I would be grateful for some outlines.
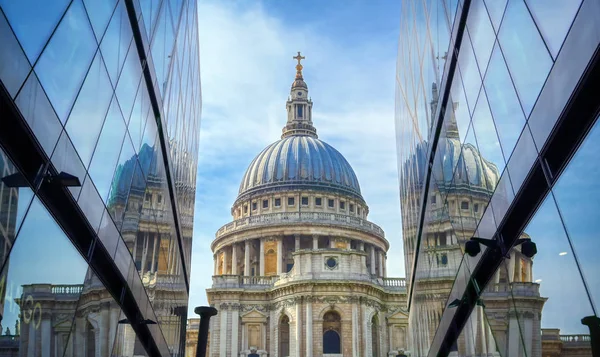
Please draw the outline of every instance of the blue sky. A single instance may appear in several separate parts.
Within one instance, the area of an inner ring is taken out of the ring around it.
[[[199,27],[203,102],[199,157],[190,300],[190,307],[206,304],[205,290],[212,284],[213,260],[210,245],[218,228],[232,220],[229,209],[236,197],[242,177],[251,160],[267,145],[279,139],[286,119],[285,104],[295,73],[293,56],[300,50],[304,56],[304,77],[314,104],[313,117],[320,138],[338,149],[354,168],[360,183],[363,195],[370,207],[369,219],[382,227],[391,243],[388,265],[389,276],[404,276],[394,126],[395,73],[401,2],[393,1],[305,1],[301,2],[281,1],[249,2],[199,1]]]

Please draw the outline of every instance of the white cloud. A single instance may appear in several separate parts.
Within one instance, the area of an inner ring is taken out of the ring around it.
[[[393,247],[388,254],[388,276],[405,276],[400,235],[400,216],[395,147],[394,104],[395,56],[389,56],[389,47],[396,44],[374,39],[368,42],[357,41],[350,48],[337,45],[335,39],[306,26],[299,28],[271,16],[259,5],[243,6],[238,3],[201,3],[199,7],[199,22],[203,109],[200,138],[198,185],[190,299],[190,308],[206,303],[205,289],[211,286],[213,262],[210,244],[217,229],[231,220],[230,210],[244,172],[252,159],[268,144],[277,140],[285,123],[285,104],[295,72],[292,56],[300,49],[306,57],[304,75],[314,102],[314,122],[321,139],[336,147],[353,166],[359,179],[363,195],[370,207],[370,220],[382,226]]]

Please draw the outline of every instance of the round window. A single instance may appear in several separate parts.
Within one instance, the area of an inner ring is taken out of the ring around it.
[[[337,265],[337,260],[335,258],[331,257],[327,259],[326,264],[328,268],[332,269],[336,267]]]

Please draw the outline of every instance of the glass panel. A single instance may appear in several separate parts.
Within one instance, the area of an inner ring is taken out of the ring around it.
[[[141,142],[145,127],[148,114],[151,110],[151,105],[148,93],[148,88],[144,85],[140,85],[128,125],[128,131],[131,137],[136,152],[141,148]]]
[[[81,285],[81,293],[71,328],[71,333],[67,347],[59,350],[65,350],[65,356],[79,356],[83,357],[102,356],[116,356],[110,354],[113,348],[118,327],[124,325],[118,323],[121,315],[121,309],[118,303],[114,299],[94,272],[90,268],[86,273],[84,284]],[[136,335],[134,334],[128,337],[133,341]],[[55,326],[54,330],[55,334],[59,330]],[[54,314],[58,315],[58,311]]]
[[[66,125],[66,129],[86,168],[89,163],[102,127],[110,102],[113,93],[103,61],[99,53],[97,53],[80,92]]]
[[[123,213],[126,207],[127,199],[128,197],[136,161],[135,152],[128,135],[125,135],[125,137],[118,162],[111,185],[109,196],[107,200],[107,207],[119,231],[123,222]]]
[[[134,42],[132,42],[124,64],[123,70],[120,75],[116,90],[116,94],[126,123],[128,123],[141,78],[141,70],[140,59]]]
[[[600,122],[596,122],[594,127],[585,140],[555,185],[553,190],[556,197],[558,207],[563,217],[567,232],[571,240],[584,276],[587,280],[587,284],[594,305],[600,308],[600,265],[597,253],[600,249],[600,245],[597,234],[600,229],[600,223],[598,219],[598,212],[600,212],[600,190],[598,184],[600,177],[600,165],[598,161],[598,154],[600,150]],[[579,279],[579,275],[573,275],[571,279]],[[584,317],[578,314],[573,317]]]
[[[0,51],[0,78],[12,98],[13,98],[25,80],[31,68],[31,66],[24,54],[10,27],[5,17],[0,12],[0,43],[2,43],[2,51]]]
[[[108,252],[111,257],[114,257],[116,253],[118,243],[121,239],[119,233],[116,228],[114,223],[112,220],[108,211],[103,209],[102,219],[100,225],[98,232],[98,236],[100,240]],[[126,274],[123,275],[126,276]]]
[[[142,14],[144,21],[147,35],[150,39],[154,28],[156,24],[156,19],[161,1],[159,0],[147,0],[141,2],[141,6]]]
[[[471,2],[467,24],[468,32],[474,48],[475,54],[482,76],[485,73],[495,39],[495,34],[491,24],[490,19],[486,10],[483,0],[476,0]]]
[[[452,353],[449,355],[458,357],[477,356],[498,356],[496,342],[489,322],[488,321],[487,311],[484,311],[484,307],[480,305],[476,305],[473,310],[461,332]]]
[[[63,131],[55,150],[51,158],[52,163],[58,172],[65,172],[77,177],[82,185],[83,184],[86,173],[85,169],[78,156],[76,151],[67,134],[65,131]],[[81,187],[68,187],[74,198],[78,198]]]
[[[580,272],[578,268],[559,214],[553,196],[549,195],[544,202],[524,231],[537,246],[537,253],[533,260],[533,265],[528,267],[532,272],[524,271],[516,261],[511,273],[519,282],[523,276],[526,280],[530,276],[530,280],[539,285],[539,296],[547,298],[541,316],[541,329],[560,329],[560,334],[589,334],[588,328],[581,324],[581,318],[594,314],[583,284]],[[568,208],[577,208],[573,205]],[[594,264],[597,260],[595,257]],[[586,212],[585,216],[589,216]]]
[[[516,94],[501,51],[496,43],[484,82],[485,90],[494,119],[500,141],[505,158],[510,157],[519,135],[525,123],[525,118]]]
[[[106,201],[121,148],[125,132],[125,125],[116,100],[114,96],[99,139],[89,168],[89,172],[95,184],[102,199]]]
[[[499,29],[501,21],[505,11],[507,0],[484,0],[487,9],[494,27],[497,33],[498,28]]]
[[[31,73],[29,77],[15,101],[15,102],[34,134],[47,155],[51,156],[57,141],[62,130],[62,126],[52,107],[39,83],[35,73]]]
[[[80,0],[73,2],[41,56],[35,68],[41,83],[56,111],[60,120],[64,123],[94,55],[96,45],[90,25]]]
[[[514,153],[510,158],[508,165],[508,171],[509,171],[514,192],[518,192],[522,184],[529,172],[534,162],[537,158],[537,150],[535,146],[530,132],[529,125],[526,125],[515,147]]]
[[[81,209],[87,218],[89,222],[93,229],[97,232],[99,228],[104,209],[104,205],[89,176],[87,176],[83,184],[80,195],[78,199],[78,203]]]
[[[510,0],[499,35],[500,44],[522,105],[526,116],[529,115],[546,79],[552,65],[552,60],[536,27],[525,5],[522,0]]]
[[[482,84],[481,78],[470,41],[468,36],[464,36],[459,56],[459,66],[460,70],[455,74],[461,74],[467,102],[471,113],[473,113],[478,94]]]
[[[451,92],[451,97],[453,108],[454,119],[456,122],[459,135],[460,143],[464,142],[471,119],[462,84],[462,81],[458,71],[457,71],[453,81]]]
[[[19,173],[4,151],[0,149],[0,177],[2,180],[0,183],[0,267],[3,266],[11,248],[17,233],[33,198],[33,192],[30,187],[16,187],[17,185],[5,183],[3,179],[7,179],[12,176]]]
[[[139,340],[133,329],[130,325],[126,324],[119,324],[117,330],[115,341],[113,347],[111,356],[144,356],[148,356],[142,344]],[[125,319],[126,317],[123,313],[118,319]]]
[[[116,4],[116,0],[97,1],[93,0],[83,0],[95,34],[99,44],[106,28],[110,18],[113,13]]]
[[[7,334],[19,336],[11,347],[21,356],[31,352],[34,356],[48,355],[57,349],[64,350],[75,313],[75,307],[82,291],[82,286],[88,266],[83,258],[38,199],[34,199],[11,253],[8,262],[3,268],[0,280],[1,310],[3,326],[8,328]],[[51,341],[56,341],[56,345],[52,345]]]
[[[132,32],[131,27],[125,6],[124,1],[120,1],[112,17],[101,43],[100,48],[113,86],[115,87],[125,60],[129,47],[132,42]]]
[[[150,165],[152,164],[156,165],[156,150],[160,150],[159,145],[157,141],[158,140],[156,123],[152,115],[152,111],[150,111],[150,115],[146,125],[144,136],[141,148],[139,152],[138,158],[140,162],[141,167],[144,173],[145,179],[149,174],[149,172],[152,166]],[[151,171],[155,172],[155,168]]]
[[[558,53],[576,15],[582,0],[572,0],[568,1],[560,0],[526,0],[528,6],[534,18],[537,25],[540,30],[554,59]]]
[[[163,6],[161,10],[155,35],[153,38],[152,48],[151,48],[158,84],[162,94],[164,94],[164,89],[166,86],[166,81],[171,55],[173,49],[174,35],[168,6]]]
[[[33,0],[22,0],[18,1],[10,0],[0,0],[0,6],[8,19],[19,41],[31,63],[35,62],[55,27],[58,23],[66,8],[69,3],[68,0],[45,1]]]
[[[484,164],[488,165],[493,172],[493,175],[487,175],[488,181],[488,186],[492,191],[499,179],[499,175],[495,175],[501,173],[504,169],[505,164],[495,126],[491,115],[486,96],[484,91],[482,90],[477,103],[477,107],[473,116],[473,123],[474,131],[480,153]]]

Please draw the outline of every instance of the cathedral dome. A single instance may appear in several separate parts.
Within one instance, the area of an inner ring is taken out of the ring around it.
[[[484,193],[489,194],[494,191],[496,184],[500,178],[500,173],[496,165],[483,157],[475,146],[470,143],[465,143],[462,149],[463,155],[461,155],[461,147],[460,138],[451,136],[439,139],[436,159],[434,163],[435,169],[433,172],[433,176],[439,189],[450,188],[452,183],[457,189],[466,187],[474,192],[478,191]],[[423,168],[426,164],[428,147],[425,142],[417,146],[415,154],[412,159],[407,162],[404,167],[405,175],[408,175],[407,169],[418,173],[418,186],[424,183]]]
[[[362,200],[359,184],[353,169],[344,157],[335,148],[313,136],[305,135],[292,135],[284,138],[268,146],[252,161],[243,178],[239,191],[239,196],[254,192],[277,191],[295,188],[312,189],[321,189],[333,192],[354,196]]]

